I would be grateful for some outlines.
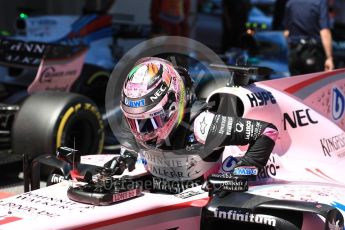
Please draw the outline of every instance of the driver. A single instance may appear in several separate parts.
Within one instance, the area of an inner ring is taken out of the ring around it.
[[[153,190],[163,191],[171,193],[181,193],[184,189],[201,184],[210,174],[220,171],[223,147],[230,145],[249,145],[248,150],[235,166],[254,166],[260,169],[265,166],[273,149],[278,133],[277,129],[273,124],[263,121],[246,119],[229,115],[223,115],[212,112],[212,108],[205,101],[197,100],[192,91],[192,82],[186,70],[182,68],[176,67],[166,60],[154,57],[139,60],[127,76],[123,86],[120,105],[124,115],[121,134],[120,142],[125,149],[139,153],[144,160],[146,169],[153,175]]]

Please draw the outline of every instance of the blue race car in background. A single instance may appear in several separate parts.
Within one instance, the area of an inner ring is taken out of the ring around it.
[[[28,154],[31,158],[44,153],[53,153],[59,145],[66,144],[70,146],[74,143],[83,148],[84,153],[99,153],[103,151],[104,139],[104,123],[102,119],[101,112],[104,106],[104,94],[108,78],[115,61],[112,52],[113,36],[112,17],[108,15],[58,16],[28,17],[22,13],[17,22],[17,34],[0,38],[0,81],[1,87],[0,91],[1,111],[0,116],[2,120],[1,127],[2,132],[0,147],[2,151],[0,162],[5,163],[17,160],[19,154]],[[81,105],[77,111],[75,105]],[[7,154],[12,151],[16,154]]]
[[[122,54],[121,48],[116,44],[118,37],[143,37],[148,36],[148,28],[136,25],[129,25],[114,23],[112,15],[106,15],[92,14],[79,16],[69,15],[43,16],[31,16],[21,13],[16,25],[17,29],[15,35],[0,37],[0,97],[1,107],[0,164],[16,161],[21,154],[26,154],[32,158],[38,155],[49,153],[55,153],[57,147],[62,145],[80,148],[83,154],[92,154],[104,152],[106,147],[117,143],[106,124],[104,103],[106,87],[112,69]]]

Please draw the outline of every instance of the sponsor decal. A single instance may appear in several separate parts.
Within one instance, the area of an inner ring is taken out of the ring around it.
[[[198,195],[204,193],[204,191],[202,190],[197,190],[193,191],[194,190],[190,191],[186,191],[179,194],[175,194],[174,196],[182,199],[190,198],[190,197]]]
[[[159,115],[165,115],[165,114],[164,110],[159,110],[159,111],[152,113],[148,116],[153,117],[155,117]]]
[[[81,72],[85,57],[87,49],[82,49],[77,53],[73,56],[67,59],[59,60],[46,58],[42,59],[34,80],[28,88],[28,93],[33,94],[31,93],[42,91],[50,90],[65,91],[69,91],[69,90],[78,78]]]
[[[226,125],[227,117],[225,116],[221,116],[221,121],[220,128],[218,132],[220,134],[224,134]]]
[[[72,48],[60,45],[35,42],[26,42],[18,40],[0,39],[0,62],[5,62],[5,63],[21,65],[30,66],[39,66],[43,57],[51,56],[63,58],[67,56],[67,54],[71,53]]]
[[[20,52],[36,54],[44,54],[44,53],[48,47],[49,46],[43,43],[36,43],[26,42],[15,40],[0,39],[0,46],[2,47],[6,50],[14,52]]]
[[[221,117],[222,116],[218,114],[216,115],[215,116],[210,128],[210,131],[213,133],[217,132],[218,128],[217,125]]]
[[[162,84],[158,90],[154,93],[154,95],[149,97],[152,102],[153,102],[159,98],[168,88],[165,84]]]
[[[26,22],[28,25],[26,29],[28,35],[31,36],[39,37],[50,36],[54,27],[58,25],[57,21],[52,19],[42,19],[36,20],[31,18],[30,20],[26,20]]]
[[[231,156],[228,157],[224,160],[222,165],[222,169],[224,172],[228,172],[232,171],[235,166],[236,165],[238,161],[235,157]]]
[[[257,175],[258,173],[258,169],[256,167],[250,166],[240,166],[242,167],[238,167],[234,169],[233,174],[236,175],[240,175],[244,176]]]
[[[259,137],[262,131],[262,123],[260,122],[255,122],[255,126],[253,125],[252,129],[255,129],[253,130],[252,130],[253,138],[256,139]]]
[[[325,156],[332,156],[332,154],[340,149],[345,148],[345,133],[342,133],[342,134],[328,138],[324,138],[320,139],[321,146]],[[344,153],[339,153],[338,156],[340,158],[344,156]]]
[[[241,192],[248,191],[248,180],[236,177],[235,177],[230,173],[218,173],[216,174],[212,174],[209,178],[208,176],[208,181],[212,187],[212,190],[221,191],[237,192]]]
[[[117,202],[129,199],[137,196],[141,194],[141,190],[139,189],[135,189],[127,191],[114,194],[113,195],[113,202]]]
[[[219,207],[212,213],[214,213],[214,217],[220,219],[225,219],[235,221],[251,223],[255,223],[260,224],[267,225],[275,227],[276,225],[276,219],[267,215],[257,214],[252,213],[250,209],[229,208],[225,207]]]
[[[145,154],[145,158],[147,162],[147,168],[152,174],[171,178],[179,178],[186,177],[185,173],[183,172],[187,171],[183,168],[183,161],[178,159],[167,159],[149,154]]]
[[[219,184],[220,188],[217,188],[217,184],[215,189],[219,189],[223,191],[236,192],[241,192],[248,191],[248,181],[247,181],[243,179],[234,178],[230,178],[229,180],[223,183]]]
[[[276,104],[276,100],[272,94],[271,92],[267,91],[260,91],[262,92],[250,93],[252,94],[247,94],[247,96],[251,104],[251,107],[255,107],[267,105],[268,103],[275,104]]]
[[[53,174],[50,180],[50,181],[52,184],[56,184],[61,182],[65,180],[63,176],[57,174]]]
[[[142,154],[146,161],[147,162],[146,169],[154,175],[165,178],[173,179],[178,178],[183,179],[187,179],[192,177],[195,178],[202,176],[202,171],[205,165],[198,156],[187,157],[183,158],[183,157],[178,158],[172,157],[164,157],[164,154],[160,155],[152,154],[148,152],[143,152]]]
[[[221,118],[221,115],[217,114],[215,117],[215,123],[218,123],[220,118]]]
[[[36,20],[34,19],[29,20],[26,22],[30,23],[30,26],[52,26],[57,25],[57,21],[53,19],[45,18],[40,18]]]
[[[229,173],[214,173],[216,174],[211,174],[211,177],[216,178],[221,178],[230,179],[234,177]]]
[[[304,109],[306,110],[301,109],[292,112],[292,118],[288,113],[284,113],[284,130],[287,130],[287,124],[289,124],[291,128],[295,128],[300,127],[307,126],[311,124],[317,124],[318,122],[318,121],[312,118],[310,113],[310,109]]]
[[[41,60],[41,58],[32,57],[28,56],[19,55],[15,54],[11,54],[5,53],[4,56],[4,61],[7,62],[19,64],[33,66],[37,66],[40,64]]]
[[[277,171],[280,167],[280,166],[276,164],[274,155],[273,157],[272,155],[269,159],[268,163],[261,169],[260,169],[258,174],[257,177],[260,180],[265,179],[276,176],[277,175]]]
[[[205,134],[205,131],[207,124],[205,121],[206,116],[204,116],[202,121],[200,123],[200,132],[203,134]]]
[[[9,207],[10,212],[15,212],[13,211],[19,212],[23,212],[30,213],[36,215],[51,217],[57,217],[61,215],[56,213],[34,207],[27,205],[22,204],[13,202],[6,202],[0,201],[0,206],[7,207]]]
[[[249,139],[253,134],[253,127],[251,121],[246,121],[245,135],[245,139],[249,140]]]
[[[183,167],[185,160],[184,158],[178,159],[180,158],[166,158],[157,156],[154,154],[150,154],[146,152],[142,152],[143,156],[146,160],[148,162],[155,164],[156,166],[169,167]]]
[[[237,122],[235,125],[235,131],[240,133],[241,132],[242,132],[244,128],[244,124],[240,122]]]
[[[226,134],[227,135],[231,135],[231,133],[233,122],[233,118],[232,117],[228,117],[227,129]]]
[[[148,164],[147,167],[149,171],[153,174],[158,176],[162,176],[170,178],[184,178],[188,176],[182,171],[180,171],[172,170],[166,166],[167,167],[156,167],[150,164]]]
[[[75,210],[81,212],[94,208],[94,206],[90,206],[81,204],[68,200],[59,199],[42,195],[31,193],[31,192],[19,195],[13,200],[9,201],[4,200],[0,200],[0,207],[8,208],[12,213],[16,212],[21,213],[28,213],[33,215],[51,217],[56,217],[61,216],[62,212]]]
[[[50,66],[46,68],[42,71],[42,72],[39,77],[39,82],[44,83],[51,83],[54,77],[55,78],[64,77],[73,76],[77,74],[78,70],[58,71],[57,72],[54,66]]]
[[[125,100],[125,105],[130,106],[128,107],[136,108],[145,106],[145,99],[135,100],[131,100],[126,97]]]
[[[201,183],[202,182],[197,180],[177,181],[169,181],[162,178],[154,177],[153,178],[153,190],[163,191],[165,192],[177,194],[175,193],[181,193],[185,190],[189,188],[195,187],[200,185]]]
[[[338,120],[339,119],[343,116],[345,108],[345,101],[343,93],[337,88],[335,86],[332,91],[332,115],[334,120]]]

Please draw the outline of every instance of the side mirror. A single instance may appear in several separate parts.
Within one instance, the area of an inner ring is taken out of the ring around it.
[[[60,147],[58,147],[56,154],[58,159],[62,160],[70,164],[73,164],[80,163],[81,159],[81,154],[77,152],[79,151],[68,147],[62,146]]]

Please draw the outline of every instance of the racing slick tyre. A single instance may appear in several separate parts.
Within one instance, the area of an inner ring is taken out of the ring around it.
[[[24,101],[15,117],[12,129],[12,148],[14,153],[19,154],[26,154],[32,159],[41,154],[55,154],[58,146],[65,146],[77,149],[82,155],[89,154],[96,154],[101,153],[103,147],[104,137],[104,127],[100,112],[95,104],[88,98],[78,94],[62,92],[54,92],[46,91],[31,95]]]
[[[89,64],[85,64],[83,67],[82,72],[80,76],[76,82],[72,85],[71,91],[79,94],[84,95],[89,98],[98,105],[99,110],[103,113],[105,109],[105,95],[107,84],[109,79],[110,73],[109,71],[103,68],[93,65]]]

